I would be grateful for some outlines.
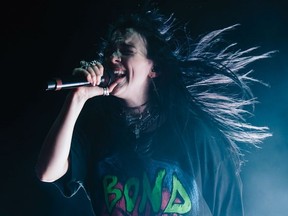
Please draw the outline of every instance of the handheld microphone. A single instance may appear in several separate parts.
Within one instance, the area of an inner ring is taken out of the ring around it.
[[[90,82],[87,81],[85,77],[81,76],[70,76],[72,77],[59,78],[55,78],[47,81],[46,86],[46,91],[57,91],[61,90],[68,89],[76,88],[82,86],[92,86]],[[97,86],[102,87],[106,87],[112,83],[113,79],[113,73],[110,73],[106,72],[106,74],[105,72],[101,78],[101,81],[99,85]]]

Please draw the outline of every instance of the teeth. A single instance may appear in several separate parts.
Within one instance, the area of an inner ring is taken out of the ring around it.
[[[124,75],[125,74],[124,71],[119,71],[121,70],[117,71],[114,71],[114,74],[119,75]]]

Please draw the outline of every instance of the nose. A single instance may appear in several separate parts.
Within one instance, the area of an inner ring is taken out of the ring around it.
[[[113,63],[117,63],[121,62],[121,53],[118,49],[114,51],[110,57],[111,62]]]

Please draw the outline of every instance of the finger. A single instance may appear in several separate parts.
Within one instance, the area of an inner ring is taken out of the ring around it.
[[[93,86],[98,85],[101,83],[101,77],[103,76],[103,72],[104,68],[100,63],[95,63],[97,64],[90,65],[87,69],[91,76],[91,78]]]
[[[112,84],[108,86],[109,95],[113,90],[118,84],[117,82],[113,82]]]
[[[97,71],[96,73],[97,69],[94,70],[93,68],[89,66],[87,69],[88,73],[89,71],[90,79],[92,81],[90,81],[93,86],[95,86],[97,83]]]
[[[104,69],[103,65],[99,62],[95,60],[94,60],[90,62],[82,61],[80,63],[81,67],[79,68],[74,69],[73,74],[73,75],[78,74],[84,74],[86,77],[87,81],[91,83],[93,86],[98,85],[101,83],[101,78],[103,75]]]
[[[88,71],[82,68],[75,68],[72,72],[73,77],[75,75],[80,75],[86,77],[87,81],[91,82],[89,81],[90,79],[90,75]]]
[[[77,75],[75,76],[80,75],[82,77],[86,77],[86,79],[92,86],[93,84],[93,80],[91,75],[89,71],[88,72],[88,68],[86,69],[85,69],[81,67],[82,68],[75,68],[72,73],[73,76]]]
[[[101,77],[102,77],[104,72],[104,68],[102,64],[100,62],[96,61],[94,61],[93,64],[93,68],[95,72],[97,77],[96,78],[96,82],[98,86],[101,82]]]

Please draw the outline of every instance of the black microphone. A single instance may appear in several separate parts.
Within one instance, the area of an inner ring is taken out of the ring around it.
[[[86,80],[86,77],[80,76],[70,76],[72,77],[59,78],[55,78],[47,81],[46,86],[46,91],[57,91],[61,90],[68,89],[76,88],[82,86],[92,86],[91,83]],[[102,87],[106,87],[110,85],[114,79],[113,78],[113,73],[109,72],[111,73],[105,72],[101,78],[101,81],[99,85],[97,86]]]

